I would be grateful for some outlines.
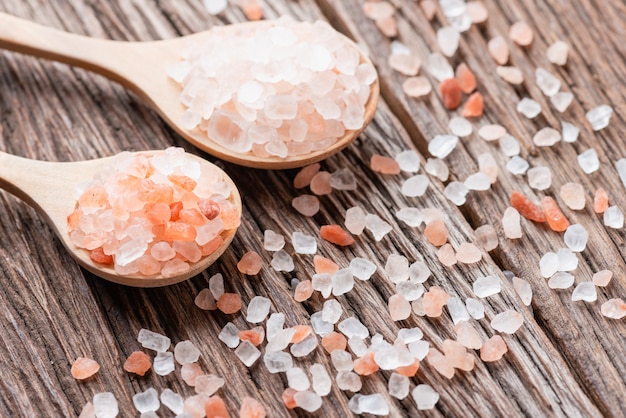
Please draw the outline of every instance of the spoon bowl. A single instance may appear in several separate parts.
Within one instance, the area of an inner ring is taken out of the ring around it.
[[[207,268],[217,260],[229,246],[236,232],[236,228],[221,232],[223,243],[211,254],[190,265],[191,268],[182,274],[166,277],[162,275],[146,276],[138,274],[132,275],[118,275],[112,267],[92,262],[87,251],[74,246],[67,231],[67,217],[75,208],[77,198],[76,194],[77,186],[93,178],[96,174],[116,157],[109,157],[93,160],[74,162],[49,162],[27,159],[0,152],[0,187],[21,199],[37,210],[47,221],[68,251],[77,262],[88,271],[104,279],[121,284],[138,287],[157,287],[178,283],[196,275]],[[221,170],[223,181],[230,183],[232,192],[228,199],[241,211],[241,199],[236,187],[228,175]],[[201,158],[190,154],[186,154],[204,164],[212,164]],[[150,154],[157,151],[146,151],[139,154]]]
[[[360,129],[349,130],[328,148],[297,156],[277,157],[262,157],[232,151],[207,138],[206,134],[185,129],[181,124],[184,108],[179,99],[181,87],[166,75],[167,67],[179,61],[181,51],[209,36],[214,36],[215,30],[219,30],[219,36],[233,36],[253,28],[268,28],[274,25],[274,21],[249,22],[216,27],[215,29],[169,40],[142,42],[120,42],[86,37],[52,29],[0,12],[0,48],[58,61],[90,70],[117,82],[132,91],[151,107],[182,137],[197,147],[216,157],[236,164],[255,168],[272,169],[284,169],[300,167],[322,160],[338,152],[351,143],[373,118],[379,97],[379,83],[377,78],[371,85],[369,97],[365,107],[365,122]],[[359,54],[361,63],[371,61],[350,39],[346,38]]]

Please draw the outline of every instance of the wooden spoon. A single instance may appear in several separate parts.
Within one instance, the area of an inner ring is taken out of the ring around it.
[[[230,244],[236,232],[236,229],[224,231],[221,235],[225,242],[212,254],[191,265],[191,269],[179,276],[165,277],[161,275],[151,276],[136,275],[122,276],[116,273],[113,268],[95,263],[91,260],[86,250],[78,248],[72,243],[67,231],[67,216],[74,210],[77,198],[76,193],[76,186],[89,180],[115,157],[110,157],[94,160],[74,162],[46,162],[23,158],[0,152],[0,187],[20,198],[33,207],[44,216],[69,252],[78,263],[93,274],[113,282],[136,287],[159,287],[180,282],[198,274],[217,260]],[[232,191],[229,200],[238,207],[241,214],[241,201],[239,193],[231,179],[222,171],[223,180],[232,184]],[[212,164],[199,157],[188,154],[203,164]],[[156,151],[141,152],[152,153]]]
[[[379,96],[378,78],[371,86],[371,92],[366,106],[364,126],[357,130],[348,131],[329,148],[300,156],[289,156],[285,158],[271,157],[265,158],[233,152],[208,139],[204,133],[191,132],[181,127],[181,118],[185,109],[180,102],[181,87],[166,76],[166,67],[180,60],[180,52],[189,45],[211,35],[211,30],[175,39],[150,42],[120,42],[86,37],[56,30],[5,14],[0,12],[0,47],[11,50],[57,61],[84,68],[102,75],[130,89],[156,110],[169,125],[184,138],[199,148],[217,157],[237,164],[256,168],[273,169],[284,169],[304,166],[326,158],[344,148],[356,138],[374,116]],[[254,26],[269,27],[274,24],[272,20],[219,26],[220,36],[235,35]],[[350,41],[359,51],[361,62],[370,62],[355,44]]]

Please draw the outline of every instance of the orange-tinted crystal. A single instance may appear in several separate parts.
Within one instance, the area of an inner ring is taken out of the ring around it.
[[[468,94],[475,90],[476,86],[476,79],[473,73],[465,63],[461,63],[456,70],[455,76],[458,82],[463,93]]]
[[[225,404],[222,398],[217,395],[214,395],[209,398],[205,404],[205,412],[207,418],[231,418],[228,412]]]
[[[483,115],[484,107],[484,100],[482,94],[479,92],[475,92],[469,96],[464,105],[462,112],[462,116],[467,118],[470,117],[480,117]]]
[[[608,194],[604,188],[601,187],[596,190],[594,197],[594,212],[599,214],[603,213],[607,210],[609,206],[608,199]]]
[[[124,370],[131,373],[134,373],[140,376],[144,376],[147,371],[151,369],[151,361],[149,356],[143,352],[139,351],[135,351],[128,357],[123,366]]]
[[[551,229],[555,231],[560,232],[564,231],[568,228],[570,224],[561,211],[556,202],[553,198],[547,196],[542,199],[542,208],[545,215],[548,223]]]
[[[242,305],[241,297],[237,294],[233,293],[225,293],[220,296],[217,302],[217,306],[219,310],[226,314],[233,314],[237,312],[241,309]]]
[[[440,90],[442,97],[443,103],[446,108],[450,110],[454,110],[460,106],[462,99],[462,92],[461,87],[458,81],[454,78],[450,78],[442,81],[440,85]]]
[[[379,367],[374,360],[374,352],[367,352],[363,357],[359,358],[354,361],[354,369],[355,373],[363,376],[367,376],[372,374],[379,370]]]
[[[517,191],[513,191],[510,198],[510,202],[511,206],[517,210],[521,215],[530,220],[536,222],[546,222],[546,217],[541,208],[535,204],[528,198],[524,195]]]
[[[110,255],[105,254],[102,247],[99,247],[91,251],[89,255],[91,260],[97,263],[108,265],[114,264],[113,263],[113,257]]]

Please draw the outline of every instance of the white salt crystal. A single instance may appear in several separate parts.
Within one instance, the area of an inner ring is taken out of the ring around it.
[[[561,140],[561,133],[554,129],[549,127],[545,127],[538,131],[533,137],[533,141],[535,145],[540,146],[551,146],[555,144]]]
[[[303,254],[315,254],[317,250],[317,242],[314,236],[309,235],[302,233],[298,231],[294,231],[292,235],[292,244],[296,253]]]
[[[501,292],[501,280],[497,277],[492,275],[488,275],[490,276],[481,277],[476,280],[473,285],[473,289],[474,293],[477,297],[484,298]]]
[[[595,285],[591,282],[582,282],[577,285],[572,294],[572,301],[579,301],[581,300],[587,302],[593,302],[597,300],[597,291]]]
[[[368,260],[360,257],[354,257],[350,262],[350,269],[353,276],[360,280],[369,280],[374,273],[376,272],[377,268],[375,264]]]
[[[425,289],[423,285],[419,283],[416,283],[408,281],[397,283],[396,288],[396,294],[403,296],[406,300],[410,302],[416,300],[422,296],[425,291]]]
[[[577,159],[580,167],[586,174],[590,174],[598,170],[600,166],[600,163],[596,152],[592,147],[578,155]]]
[[[357,394],[352,397],[348,403],[349,409],[356,414],[371,414],[380,416],[389,414],[389,407],[384,397],[380,394],[365,395]]]
[[[548,281],[548,287],[552,289],[566,289],[572,286],[574,282],[574,276],[568,273],[564,272],[556,272]]]
[[[569,48],[568,44],[562,41],[558,40],[549,46],[547,50],[547,57],[550,62],[556,65],[560,65],[561,66],[565,65],[567,61]]]
[[[192,342],[188,340],[179,342],[175,346],[174,351],[174,355],[177,362],[182,365],[187,364],[194,363],[198,361],[200,354],[200,352]]]
[[[606,105],[602,105],[588,111],[585,115],[587,119],[591,125],[594,131],[598,131],[608,126],[613,110],[610,106]]]
[[[524,159],[518,156],[514,156],[507,164],[506,167],[508,171],[515,175],[520,175],[525,174],[529,167],[529,163]]]
[[[294,394],[294,400],[297,406],[308,412],[315,412],[321,407],[323,402],[321,397],[318,394],[305,390],[303,391],[299,391]]]
[[[575,126],[570,123],[566,122],[562,122],[561,124],[562,128],[562,138],[564,142],[571,143],[576,141],[578,137],[580,130]]]
[[[394,372],[389,378],[388,387],[389,394],[394,397],[401,400],[407,397],[409,393],[410,387],[410,381],[408,377]]]
[[[351,371],[339,371],[336,377],[336,382],[339,389],[344,391],[357,392],[361,390],[362,384],[360,376],[355,373]]]
[[[617,229],[621,229],[624,225],[624,216],[621,210],[616,206],[611,206],[604,212],[603,217],[604,225],[611,228]]]
[[[247,313],[246,320],[251,323],[255,324],[264,321],[268,314],[270,310],[271,302],[268,298],[260,296],[254,296],[251,300],[247,308]]]
[[[571,271],[577,268],[578,262],[578,257],[573,251],[568,248],[560,248],[557,252],[559,263],[559,271]]]
[[[331,360],[334,366],[337,371],[351,371],[353,368],[353,360],[352,356],[349,352],[342,350],[336,349],[331,352]]]
[[[398,332],[397,338],[404,344],[409,344],[415,341],[421,340],[423,337],[423,333],[420,328],[414,327],[416,328],[401,328]]]
[[[509,134],[506,134],[499,139],[499,144],[502,151],[506,156],[511,157],[519,155],[520,151],[520,144],[516,138]]]
[[[615,162],[615,167],[621,180],[625,188],[626,186],[626,158],[622,158]]]
[[[459,137],[466,137],[472,133],[473,129],[471,122],[466,119],[462,117],[456,117],[452,118],[449,122],[448,126],[451,132],[455,135]]]
[[[293,361],[292,357],[289,353],[282,351],[266,351],[264,355],[264,363],[268,371],[273,374],[280,372],[285,372],[293,367]]]
[[[312,333],[310,334],[301,341],[292,345],[290,349],[292,355],[297,358],[303,357],[311,353],[318,345],[318,341],[316,335]]]
[[[527,281],[517,277],[513,277],[513,286],[516,291],[522,302],[525,306],[530,306],[532,299],[532,289],[530,285]]]
[[[529,186],[537,190],[544,190],[548,189],[551,185],[551,172],[549,168],[542,166],[537,167],[533,167],[527,171],[527,175]]]
[[[284,271],[289,272],[293,271],[295,267],[294,264],[293,259],[286,251],[282,249],[276,252],[275,252],[270,263],[273,268],[277,271]]]
[[[544,254],[540,260],[540,270],[542,277],[547,278],[551,277],[555,273],[559,270],[559,258],[557,254],[552,252],[548,252]]]
[[[160,396],[161,403],[169,409],[175,414],[179,414],[183,413],[183,400],[182,396],[168,388],[164,389]]]
[[[363,339],[369,337],[369,331],[359,320],[354,317],[349,317],[338,324],[338,328],[345,336],[349,338],[356,337]]]
[[[580,252],[584,250],[586,246],[588,239],[588,233],[582,225],[576,224],[571,224],[567,229],[564,234],[564,241],[568,248],[575,252]]]
[[[302,368],[298,367],[292,367],[291,369],[287,370],[286,375],[288,382],[289,387],[298,391],[302,391],[307,390],[310,386],[310,382],[307,375]]]
[[[460,39],[460,35],[458,31],[454,28],[450,26],[440,28],[437,32],[437,38],[439,46],[443,54],[448,57],[452,57],[455,53],[458,47]]]
[[[396,213],[396,216],[405,223],[409,226],[413,227],[417,227],[421,225],[423,221],[423,217],[420,210],[414,207],[407,207],[399,209]]]
[[[110,392],[101,392],[94,395],[93,400],[93,405],[96,418],[113,418],[117,416],[119,412],[118,402],[115,398],[114,394]]]
[[[504,232],[505,236],[510,239],[522,238],[521,219],[519,212],[515,209],[509,206],[505,211],[502,218],[502,225]]]
[[[537,102],[529,98],[524,97],[518,104],[517,107],[517,111],[529,119],[533,119],[541,113],[541,105]]]
[[[485,125],[481,127],[478,131],[478,135],[484,140],[489,142],[494,141],[499,139],[506,134],[506,128],[500,125],[496,124],[488,124],[490,125]]]
[[[285,240],[283,236],[271,230],[264,230],[264,249],[268,251],[272,251],[272,252],[281,250],[285,244]]]
[[[408,280],[409,276],[409,264],[408,260],[404,256],[396,254],[390,254],[386,262],[385,271],[388,277],[392,282],[397,283],[403,281]]]
[[[266,336],[268,341],[272,340],[283,328],[285,321],[285,317],[284,313],[280,312],[281,313],[272,313],[266,323]]]
[[[613,298],[602,304],[601,309],[602,315],[609,318],[616,319],[620,319],[626,316],[625,302],[619,298]]]
[[[430,74],[440,82],[446,79],[454,78],[454,71],[448,62],[448,60],[441,54],[436,52],[429,55],[427,61],[427,69]]]
[[[132,400],[135,407],[140,413],[155,411],[160,408],[160,404],[158,396],[158,392],[154,388],[150,388],[146,390],[133,395]]]
[[[455,325],[462,321],[469,321],[470,317],[464,302],[457,297],[453,297],[448,299],[447,306],[452,320]]]
[[[479,300],[472,298],[467,298],[465,302],[468,312],[474,319],[479,320],[484,318],[484,305]]]
[[[419,174],[406,179],[402,185],[402,194],[408,197],[418,197],[422,196],[425,192],[429,184],[428,176]]]
[[[376,241],[382,240],[384,236],[388,234],[392,229],[391,225],[384,221],[378,216],[373,214],[367,214],[365,219],[366,221],[366,228],[371,232],[374,237]]]
[[[209,279],[209,288],[215,300],[218,300],[224,292],[224,283],[222,273],[218,273],[214,275]]]
[[[458,143],[459,139],[456,135],[437,135],[429,142],[428,146],[428,150],[430,154],[438,158],[445,158],[454,150]]]
[[[366,221],[366,213],[362,208],[358,207],[352,207],[347,209],[344,223],[348,231],[355,235],[360,235],[363,231],[365,227]]]
[[[415,151],[411,150],[407,150],[400,153],[396,155],[395,160],[398,164],[401,170],[405,172],[411,173],[415,173],[419,171],[420,165],[420,157]]]
[[[390,45],[391,53],[394,54],[403,54],[407,55],[411,53],[410,49],[404,44],[401,42],[397,40],[393,40]]]
[[[546,70],[542,68],[537,68],[535,72],[537,86],[539,87],[546,96],[552,96],[556,94],[560,90],[561,84],[560,80],[552,74]]]
[[[331,174],[330,183],[332,188],[336,190],[356,190],[357,186],[356,179],[351,169],[345,168],[337,170]]]
[[[350,269],[346,268],[347,269],[341,269],[334,274],[332,278],[332,293],[335,297],[346,293],[352,290],[354,286],[354,277]]]
[[[292,338],[295,333],[295,328],[286,328],[277,331],[270,339],[268,334],[268,343],[266,346],[266,352],[280,351],[286,348],[290,343]]]
[[[203,394],[207,396],[211,396],[224,386],[225,380],[213,374],[197,376],[195,380],[195,389],[197,394]]]
[[[565,112],[571,103],[574,97],[572,93],[568,92],[560,92],[550,97],[550,99],[555,109],[562,113]]]
[[[311,373],[313,391],[321,396],[325,396],[329,394],[332,387],[332,381],[325,367],[318,363],[314,363],[309,369],[310,375]]]
[[[410,280],[417,283],[423,283],[430,277],[431,273],[430,269],[428,267],[423,261],[417,261],[410,265],[409,272]]]
[[[419,384],[413,389],[412,395],[416,403],[419,410],[426,410],[433,409],[437,403],[439,399],[439,394],[434,391],[432,387],[426,384]]]
[[[174,359],[173,353],[169,352],[159,352],[154,359],[153,364],[153,369],[155,373],[161,376],[165,376],[172,372],[175,368]]]
[[[470,190],[476,190],[483,191],[488,190],[491,186],[491,181],[489,177],[485,174],[481,172],[479,172],[471,175],[465,180],[464,185]]]
[[[457,181],[452,181],[445,187],[444,191],[444,195],[453,203],[458,206],[465,204],[467,195],[469,190],[465,184]]]
[[[492,328],[497,331],[509,334],[514,334],[522,325],[524,321],[523,316],[519,313],[513,310],[507,310],[497,315],[492,319],[491,324]]]
[[[334,324],[324,321],[322,315],[321,311],[313,314],[310,319],[311,321],[311,325],[313,329],[316,334],[323,337],[325,335],[333,331],[334,329]]]
[[[203,2],[204,6],[208,13],[212,15],[216,15],[224,11],[226,8],[228,4],[227,0],[203,0]]]
[[[323,306],[322,313],[322,319],[327,322],[333,324],[338,322],[343,312],[342,306],[338,301],[334,299],[330,299],[325,302]]]
[[[222,329],[217,337],[223,342],[230,348],[234,348],[238,346],[239,342],[239,338],[238,336],[239,330],[232,322],[228,322]]]
[[[145,348],[159,352],[164,352],[168,350],[171,344],[171,339],[161,334],[150,331],[142,328],[139,332],[137,339],[140,344]]]
[[[497,181],[498,171],[499,171],[498,166],[492,154],[488,152],[487,153],[483,153],[478,156],[479,171],[480,171],[486,174],[490,177],[492,184]]]
[[[427,162],[425,165],[425,171],[430,174],[436,177],[442,181],[447,181],[449,174],[449,169],[444,160],[437,158],[428,158]]]

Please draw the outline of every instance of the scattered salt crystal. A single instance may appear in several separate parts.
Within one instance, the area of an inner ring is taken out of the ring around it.
[[[511,66],[497,66],[496,71],[497,75],[507,82],[514,85],[518,85],[523,83],[524,77],[522,72],[519,68]]]
[[[537,102],[529,98],[524,97],[518,104],[517,107],[517,111],[529,119],[533,119],[541,113],[541,105]]]
[[[458,143],[459,139],[456,135],[437,135],[429,142],[428,146],[428,150],[430,154],[438,158],[445,158],[454,150]]]
[[[342,315],[343,311],[341,304],[335,299],[332,299],[325,302],[322,311],[322,319],[327,322],[333,324],[337,323]]]
[[[375,264],[368,260],[360,257],[354,257],[350,262],[350,269],[353,276],[360,280],[369,280],[374,273],[376,272],[377,268]]]
[[[407,150],[400,153],[396,155],[395,159],[399,166],[401,170],[410,173],[415,173],[419,171],[420,163],[420,157],[415,151],[411,150]]]
[[[419,209],[412,207],[406,207],[401,209],[396,212],[396,216],[405,223],[409,226],[413,227],[417,227],[421,225],[423,221],[423,217]]]
[[[557,254],[552,252],[548,252],[544,254],[540,260],[540,265],[539,263],[541,275],[545,278],[549,278],[550,277],[559,270],[559,258]]]
[[[365,227],[366,223],[366,213],[362,208],[358,207],[353,207],[348,209],[347,209],[344,223],[348,231],[355,235],[360,235]]]
[[[427,162],[425,165],[425,171],[430,174],[436,177],[442,181],[447,181],[449,174],[449,169],[445,162],[441,159],[437,158],[428,158]]]
[[[554,64],[562,66],[566,64],[568,56],[569,47],[567,43],[559,40],[550,45],[547,51],[547,57],[550,62]]]
[[[511,157],[519,155],[520,151],[520,144],[516,138],[509,134],[504,134],[499,140],[499,144],[502,151],[506,156]]]
[[[402,295],[396,294],[391,296],[388,303],[388,307],[392,321],[398,321],[406,319],[410,316],[411,312],[411,306],[409,302]]]
[[[568,182],[561,187],[559,195],[563,200],[568,207],[573,210],[580,210],[584,209],[586,203],[584,187],[581,184],[573,182]]]
[[[561,85],[561,81],[552,74],[546,70],[542,68],[537,68],[535,72],[535,80],[538,86],[542,91],[545,95],[549,97],[555,95],[560,89]]]
[[[247,312],[246,321],[250,322],[255,324],[264,321],[268,314],[269,314],[271,303],[269,299],[265,297],[259,296],[253,297],[248,305]]]
[[[354,317],[349,317],[338,324],[338,329],[345,335],[349,338],[356,337],[363,339],[369,337],[369,331],[359,320]]]
[[[571,271],[576,269],[578,264],[578,257],[573,251],[568,248],[560,248],[557,252],[559,263],[559,271]]]
[[[211,396],[216,393],[219,389],[223,387],[225,383],[225,380],[213,374],[197,376],[195,383],[195,387],[196,393]]]
[[[485,251],[490,251],[498,247],[498,237],[494,227],[488,224],[480,227],[475,230],[475,234],[478,244],[480,244]]]
[[[502,218],[502,225],[504,232],[505,236],[510,239],[517,239],[522,237],[521,218],[519,212],[515,209],[509,206],[505,211]]]
[[[448,62],[448,60],[441,54],[436,52],[429,55],[427,61],[427,69],[430,74],[440,82],[446,79],[454,78],[454,71]]]
[[[564,142],[571,143],[576,141],[578,137],[580,130],[575,126],[570,123],[566,122],[561,122],[562,128],[562,137]]]
[[[396,284],[396,293],[403,296],[407,301],[411,302],[417,299],[422,296],[425,290],[423,285],[419,283],[409,282],[411,281],[407,281]]]
[[[384,19],[390,17],[395,13],[395,9],[393,5],[386,1],[366,1],[363,5],[363,11],[367,17],[373,20],[377,20]]]
[[[513,286],[516,291],[522,302],[525,306],[530,306],[532,299],[532,289],[529,283],[525,280],[521,279],[517,277],[513,277]]]
[[[326,195],[332,193],[331,180],[331,173],[324,171],[319,171],[311,180],[310,187],[311,191],[316,195]]]
[[[228,322],[222,329],[217,337],[226,344],[230,348],[234,348],[238,346],[239,342],[239,330],[232,322]]]
[[[471,175],[465,180],[464,185],[470,190],[478,190],[483,191],[488,190],[491,186],[491,179],[485,173],[479,172]]]
[[[451,244],[446,243],[437,250],[436,256],[439,261],[443,266],[450,267],[456,264],[457,260],[455,256],[455,251]]]
[[[351,411],[357,414],[369,414],[381,416],[382,415],[389,415],[389,407],[384,397],[380,394],[365,395],[357,394],[352,397],[348,403],[348,406]]]
[[[606,287],[609,283],[613,277],[613,273],[609,270],[602,270],[597,272],[593,275],[593,276],[592,280],[595,285],[601,287]]]
[[[338,190],[356,190],[357,186],[356,178],[354,174],[351,170],[347,168],[337,170],[331,174],[330,183],[332,188]]]
[[[386,262],[385,271],[391,281],[395,283],[398,283],[402,281],[408,280],[409,276],[409,264],[407,259],[403,256],[396,254],[390,254]]]
[[[565,112],[571,103],[574,97],[572,93],[568,92],[560,92],[550,97],[550,99],[555,109],[562,113]]]
[[[521,46],[528,46],[532,43],[534,36],[533,30],[526,22],[522,21],[518,21],[512,25],[509,30],[509,37],[517,44]]]
[[[470,317],[464,302],[460,299],[456,297],[451,297],[453,298],[448,299],[447,306],[452,320],[455,325],[462,321],[469,321]]]
[[[339,371],[351,371],[353,368],[353,360],[352,356],[349,352],[342,350],[337,349],[331,352],[331,360],[335,368]]]
[[[171,339],[161,334],[150,331],[142,328],[139,332],[137,339],[139,343],[141,343],[142,347],[159,352],[164,352],[168,350],[171,344]]]
[[[309,185],[313,177],[319,172],[320,168],[320,163],[315,163],[302,168],[296,175],[293,182],[296,189],[303,188]]]
[[[491,56],[498,65],[504,65],[508,61],[509,57],[509,48],[507,44],[505,39],[501,36],[497,36],[489,40],[488,45],[488,50]]]
[[[503,126],[495,124],[486,125],[481,127],[478,131],[479,136],[486,141],[494,141],[499,139],[506,134],[506,130]]]
[[[465,137],[471,134],[473,130],[472,124],[466,119],[462,117],[453,117],[449,122],[448,126],[452,133],[453,134],[459,137]]]
[[[293,397],[297,406],[303,409],[308,412],[315,412],[321,407],[323,402],[321,397],[317,394],[307,390],[296,392]]]
[[[200,355],[200,352],[192,342],[188,340],[179,342],[175,346],[174,351],[174,355],[177,362],[182,365],[197,362]]]
[[[598,170],[600,166],[600,164],[597,153],[592,147],[578,155],[577,159],[580,167],[586,174],[590,174]]]
[[[389,378],[388,387],[389,394],[394,397],[401,400],[407,397],[409,393],[410,389],[410,381],[408,377],[394,372]]]
[[[374,237],[376,241],[379,241],[393,229],[390,224],[382,220],[379,216],[372,214],[367,214],[365,218],[366,222],[366,228],[371,232]]]
[[[491,324],[492,328],[497,331],[509,334],[514,334],[522,325],[524,321],[523,316],[519,313],[513,310],[507,310],[497,315],[492,319]]]
[[[183,414],[183,400],[182,396],[168,388],[164,389],[160,396],[161,403],[169,409],[175,414]]]
[[[444,190],[444,195],[457,206],[463,205],[466,201],[466,197],[469,191],[468,187],[463,183],[457,181],[453,181],[446,186]]]
[[[497,276],[488,275],[490,276],[481,277],[476,280],[473,285],[473,289],[474,293],[477,297],[484,298],[501,292],[501,281]]]
[[[132,400],[135,407],[140,413],[155,411],[160,408],[160,404],[158,396],[158,392],[154,388],[150,388],[146,390],[133,395]]]
[[[274,252],[282,249],[285,244],[285,240],[283,236],[271,230],[264,230],[264,248],[265,250]]]
[[[402,90],[407,96],[416,98],[424,96],[429,94],[432,90],[432,85],[428,78],[421,76],[416,77],[410,77],[405,80],[402,85]]]
[[[388,59],[388,63],[392,69],[401,73],[407,76],[414,76],[418,74],[421,64],[420,60],[408,50],[397,51],[392,51],[392,53]]]
[[[554,129],[549,127],[545,127],[538,131],[533,137],[533,141],[535,145],[540,146],[551,146],[555,144],[561,140],[561,133]]]
[[[409,344],[415,341],[421,340],[423,336],[422,330],[418,328],[401,328],[398,332],[397,338],[404,344]]]
[[[345,391],[356,392],[360,391],[362,387],[362,383],[361,379],[359,375],[351,371],[339,371],[336,377],[336,382],[339,389]]]
[[[272,340],[278,333],[278,332],[282,330],[285,322],[285,316],[282,312],[280,313],[272,313],[267,321],[266,326],[266,335],[268,341]]]
[[[475,319],[478,320],[484,318],[484,305],[479,300],[472,298],[467,298],[465,302],[468,313]]]
[[[597,293],[595,285],[591,282],[582,282],[577,285],[572,294],[572,301],[579,301],[581,300],[587,302],[593,302],[597,300]]]
[[[537,167],[533,167],[527,171],[527,175],[529,186],[537,190],[544,190],[548,189],[551,185],[552,178],[551,177],[551,172],[549,168],[542,166]]]
[[[467,264],[476,263],[482,259],[482,254],[479,248],[473,244],[469,243],[462,243],[457,250],[456,254],[456,258],[458,262]]]
[[[284,271],[288,272],[293,271],[295,267],[294,265],[293,258],[284,250],[280,250],[275,252],[273,256],[272,260],[270,264],[276,271]]]
[[[448,57],[452,57],[455,53],[459,45],[460,35],[458,31],[454,28],[450,26],[440,28],[437,32],[437,38],[439,47],[443,54]]]
[[[354,277],[350,269],[349,268],[345,269],[342,269],[336,272],[332,278],[332,294],[335,296],[339,296],[348,292],[352,290],[354,286]]]
[[[216,310],[217,308],[216,302],[209,288],[205,288],[200,291],[194,300],[194,302],[200,309],[207,310]]]
[[[288,386],[296,390],[301,391],[307,390],[310,386],[310,382],[306,374],[302,368],[298,367],[294,367],[286,371],[286,375],[288,382]]]
[[[432,387],[426,384],[418,384],[413,390],[412,395],[416,403],[419,410],[426,410],[433,409],[439,399],[439,394],[434,391]]]
[[[153,369],[155,373],[161,376],[165,376],[172,372],[175,368],[174,359],[173,353],[169,352],[159,352],[154,359],[153,364]]]
[[[293,361],[292,357],[289,353],[282,351],[266,351],[264,355],[264,363],[269,373],[285,372],[293,367]]]
[[[572,286],[575,280],[574,276],[568,273],[564,272],[556,272],[548,281],[548,287],[552,289],[566,289]]]
[[[318,363],[314,363],[309,369],[310,374],[311,372],[313,390],[320,396],[325,396],[329,394],[332,387],[332,381],[325,367]]]
[[[114,418],[118,415],[119,411],[118,403],[113,393],[109,392],[101,392],[94,395],[92,403],[93,403],[94,411],[96,418]]]
[[[430,277],[431,273],[430,269],[428,267],[423,261],[417,261],[410,265],[409,272],[410,280],[417,283],[423,283]]]
[[[515,175],[521,175],[525,173],[529,168],[529,163],[524,159],[518,156],[514,156],[507,164],[506,167],[508,171]]]
[[[333,331],[334,329],[334,324],[324,321],[322,317],[322,312],[317,312],[312,315],[310,319],[311,321],[311,325],[314,331],[318,335],[323,336]]]
[[[466,3],[466,13],[470,18],[472,23],[476,24],[485,22],[488,18],[488,11],[483,2],[481,1],[470,1]]]
[[[280,351],[284,349],[288,346],[292,339],[295,333],[295,329],[293,327],[289,328],[282,329],[276,332],[277,333],[270,338],[268,334],[268,343],[266,346],[266,352]]]
[[[506,344],[502,337],[498,335],[494,335],[488,340],[484,343],[480,350],[480,357],[483,361],[487,362],[491,362],[496,361],[501,359],[504,354],[508,351]]]
[[[297,358],[303,357],[311,353],[318,346],[318,342],[317,338],[315,334],[311,333],[301,341],[292,345],[290,349],[292,355]]]
[[[606,105],[602,105],[588,111],[585,115],[587,119],[591,125],[594,131],[598,131],[608,126],[613,110],[610,106]]]
[[[565,243],[569,249],[575,252],[580,252],[584,250],[586,246],[588,239],[588,233],[582,225],[576,224],[572,224],[566,229],[564,236]]]
[[[602,315],[609,318],[616,319],[620,319],[626,316],[626,303],[622,299],[614,298],[609,300],[601,305],[601,309]]]
[[[223,275],[220,273],[218,273],[209,278],[209,288],[216,301],[224,294],[224,286]]]
[[[228,4],[227,0],[203,0],[203,2],[204,6],[208,13],[212,15],[216,15],[219,14],[225,10]]]
[[[402,192],[405,196],[410,197],[418,197],[422,196],[425,192],[429,184],[428,176],[419,174],[411,177],[405,180],[402,186]]]

